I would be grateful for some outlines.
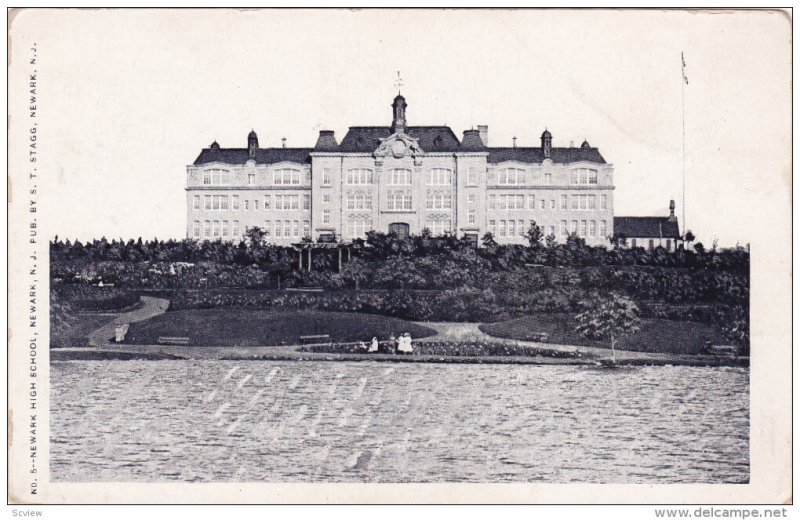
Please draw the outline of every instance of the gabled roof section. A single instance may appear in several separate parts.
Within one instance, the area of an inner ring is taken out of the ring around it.
[[[494,164],[509,161],[514,161],[524,163],[543,163],[544,157],[541,147],[512,147],[510,148],[486,148],[489,153],[487,160],[489,164]],[[586,147],[576,148],[573,147],[569,148],[551,148],[551,160],[555,163],[565,164],[583,161],[601,164],[606,164],[605,160],[599,152],[597,148]]]
[[[453,152],[458,151],[460,143],[453,131],[447,126],[414,126],[406,128],[406,134],[411,138],[416,139],[424,152]],[[372,153],[379,145],[381,140],[389,137],[392,133],[391,127],[350,127],[347,133],[339,146],[339,151],[346,153]]]
[[[670,220],[670,217],[614,217],[614,236],[624,236],[628,238],[675,238],[679,239],[681,237],[677,219]]]
[[[292,162],[302,164],[310,163],[310,153],[314,150],[310,148],[266,148],[256,150],[254,159],[257,164],[273,164],[281,162]],[[222,148],[212,147],[203,149],[195,161],[194,166],[215,162],[219,162],[224,164],[237,165],[245,164],[250,158],[247,148]]]

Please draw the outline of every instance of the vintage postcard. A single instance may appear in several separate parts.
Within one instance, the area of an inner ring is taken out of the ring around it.
[[[778,10],[139,10],[19,9],[9,11],[9,502],[20,504],[103,503],[513,503],[791,504],[791,13]]]

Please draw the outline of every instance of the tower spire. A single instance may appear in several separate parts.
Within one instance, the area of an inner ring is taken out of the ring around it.
[[[397,74],[397,78],[394,83],[395,88],[397,88],[399,96],[401,93],[401,89],[404,84],[400,74],[400,71],[398,69]]]

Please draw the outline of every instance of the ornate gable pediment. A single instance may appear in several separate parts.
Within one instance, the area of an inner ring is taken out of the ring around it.
[[[412,138],[403,132],[396,132],[388,137],[381,139],[378,148],[372,153],[378,166],[382,165],[384,159],[388,156],[399,159],[409,155],[413,157],[415,165],[421,165],[421,157],[424,152],[420,147],[417,139]]]

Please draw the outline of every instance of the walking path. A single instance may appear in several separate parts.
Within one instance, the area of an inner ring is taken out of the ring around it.
[[[140,296],[141,306],[128,312],[120,313],[114,320],[94,331],[88,335],[88,343],[93,347],[106,347],[112,345],[116,345],[110,341],[115,335],[115,329],[117,325],[128,323],[140,322],[164,313],[169,306],[169,300],[160,298],[145,296]]]
[[[498,338],[487,334],[480,330],[477,323],[443,322],[419,322],[437,331],[435,336],[419,339],[415,343],[436,342],[440,341],[463,342],[475,341],[514,346],[532,347],[544,351],[573,353],[575,357],[525,356],[466,356],[408,355],[308,352],[300,349],[309,345],[238,347],[214,347],[155,345],[140,345],[112,342],[117,325],[143,321],[166,312],[170,300],[155,297],[141,296],[141,307],[120,314],[111,322],[90,333],[88,337],[90,348],[63,348],[50,350],[51,359],[128,359],[132,358],[153,359],[301,360],[328,361],[370,361],[493,364],[571,364],[593,364],[610,358],[610,350],[593,347],[565,345]],[[729,359],[669,354],[650,353],[616,350],[617,362],[624,364],[691,365],[749,365],[749,358]]]

